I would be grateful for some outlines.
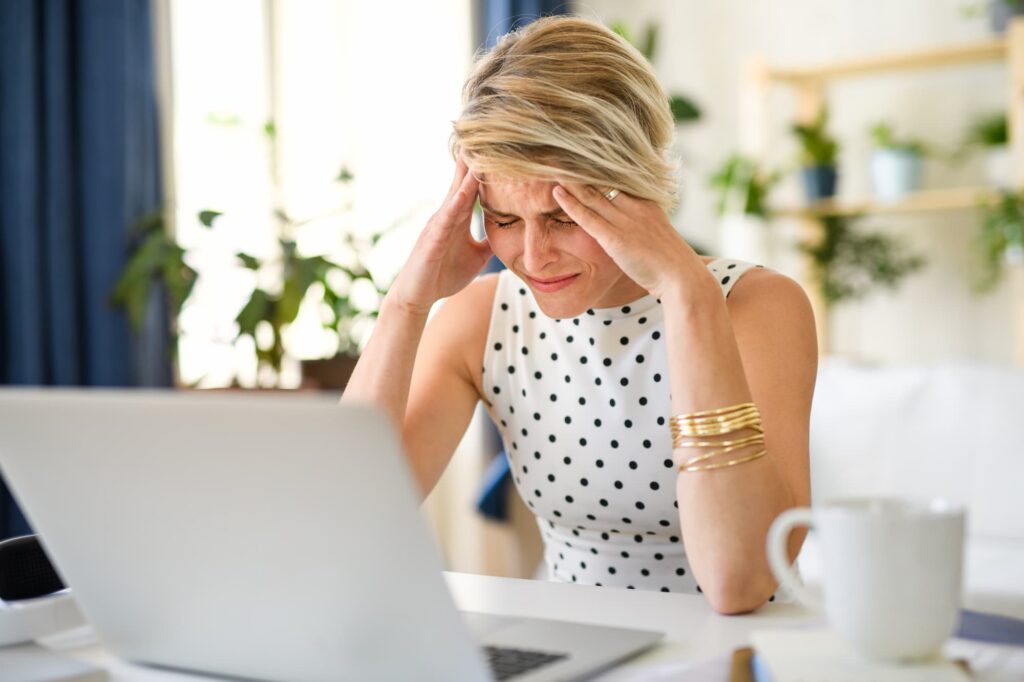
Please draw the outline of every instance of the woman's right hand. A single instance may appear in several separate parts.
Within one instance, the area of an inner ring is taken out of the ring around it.
[[[485,265],[492,252],[488,242],[475,240],[470,231],[471,220],[479,185],[478,181],[460,156],[457,160],[455,176],[443,205],[429,220],[419,237],[409,257],[388,293],[400,307],[415,313],[426,314],[435,302],[458,292],[471,282]]]

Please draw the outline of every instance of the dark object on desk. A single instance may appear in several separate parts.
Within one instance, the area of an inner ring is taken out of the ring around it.
[[[955,636],[964,639],[989,643],[1019,646],[1024,646],[1024,620],[995,614],[985,613],[963,609],[959,628]]]
[[[36,598],[65,589],[64,585],[42,547],[36,535],[27,535],[0,542],[0,600],[7,601]]]

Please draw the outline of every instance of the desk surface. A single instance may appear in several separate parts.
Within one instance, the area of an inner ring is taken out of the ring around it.
[[[462,610],[508,615],[565,620],[585,623],[658,630],[666,633],[665,642],[599,678],[606,682],[620,682],[659,679],[688,680],[727,679],[728,657],[735,648],[749,644],[750,633],[758,629],[814,627],[822,621],[796,605],[770,603],[756,613],[742,616],[719,616],[699,596],[515,579],[447,572],[446,578],[456,604]],[[47,645],[108,669],[111,682],[167,682],[173,680],[211,679],[123,663],[95,643],[87,630],[48,640]]]

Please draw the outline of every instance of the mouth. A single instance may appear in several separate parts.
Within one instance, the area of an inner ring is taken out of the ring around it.
[[[573,283],[580,273],[550,278],[538,278],[527,276],[527,279],[533,288],[544,293],[552,293],[568,286]]]

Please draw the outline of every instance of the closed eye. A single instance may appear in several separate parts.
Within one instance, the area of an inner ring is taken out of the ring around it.
[[[577,225],[576,221],[570,220],[565,220],[555,218],[551,219],[556,223],[562,226],[568,227]]]

